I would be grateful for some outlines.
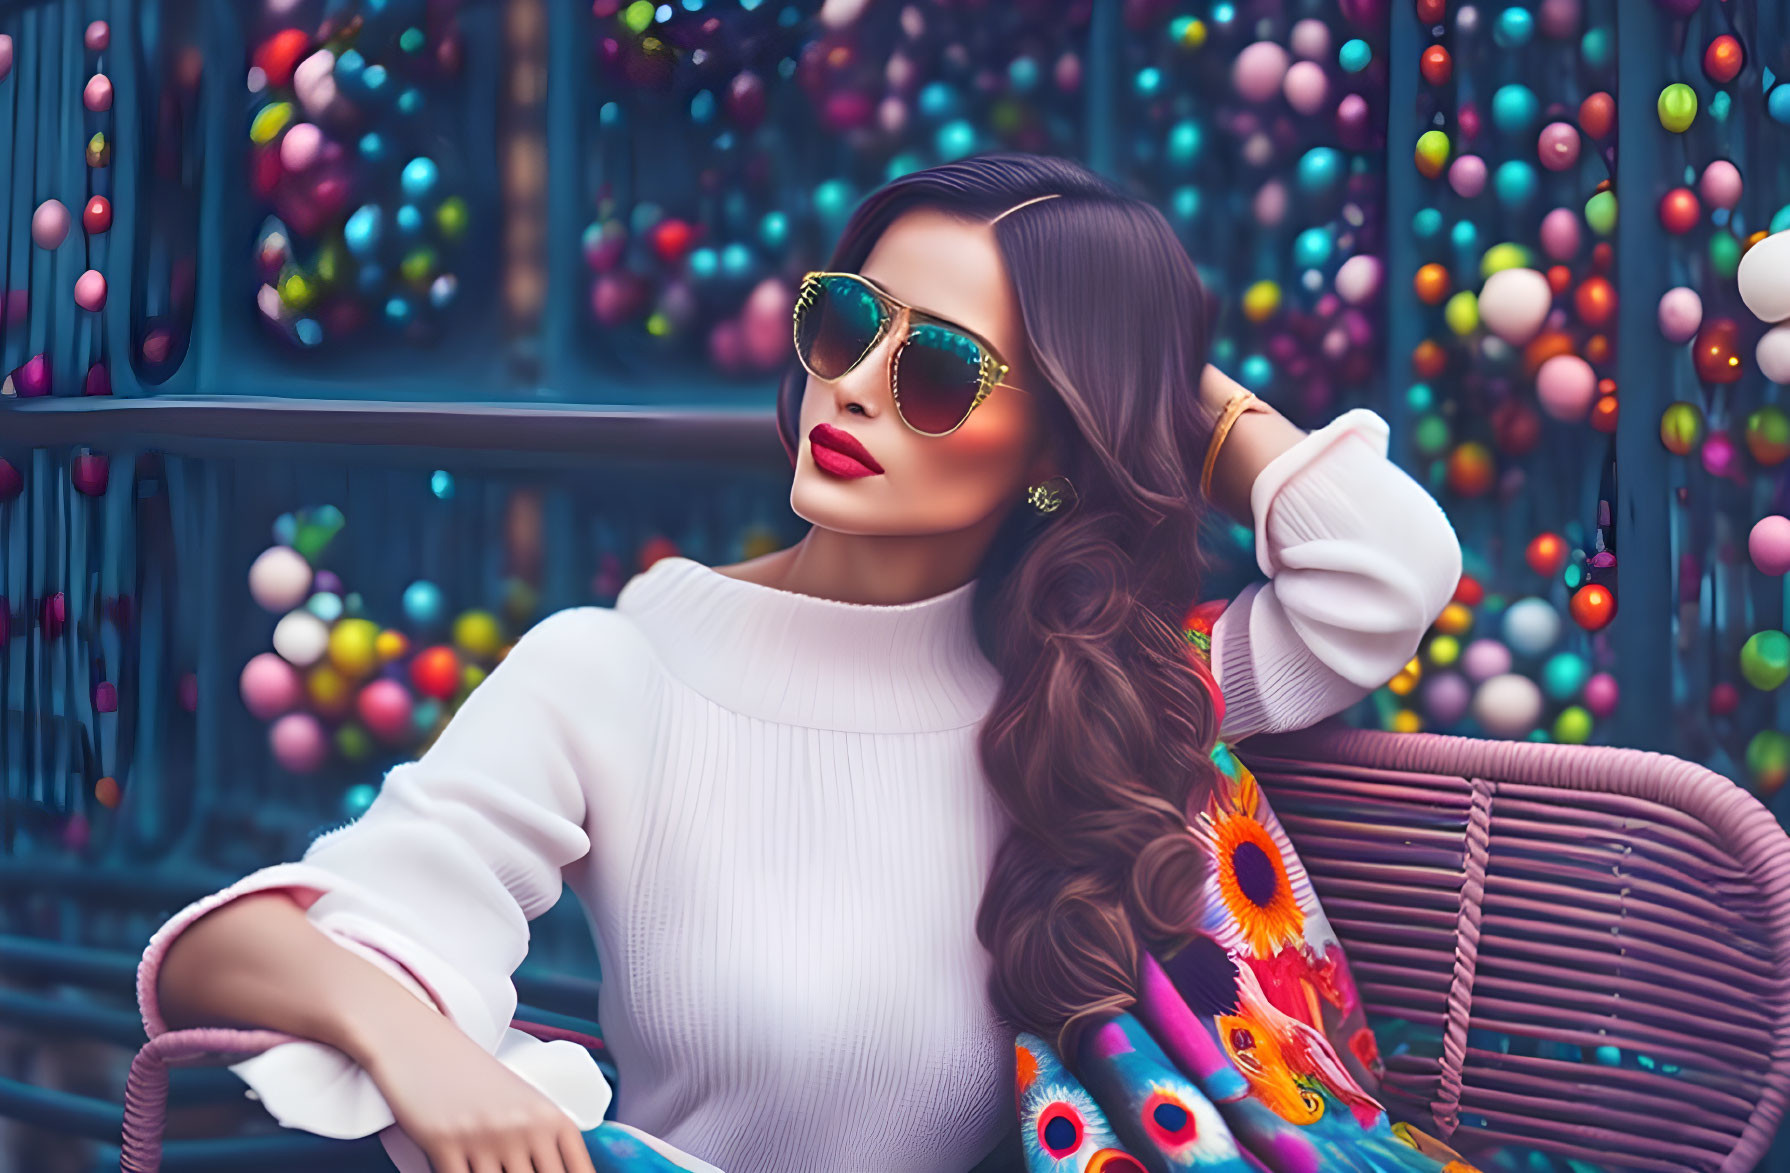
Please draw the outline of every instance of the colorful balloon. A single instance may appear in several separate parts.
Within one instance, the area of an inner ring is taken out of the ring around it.
[[[1689,129],[1695,119],[1698,108],[1698,101],[1695,91],[1685,83],[1675,83],[1665,87],[1661,92],[1656,104],[1659,121],[1666,130],[1675,133],[1682,133]]]
[[[1597,378],[1592,368],[1584,359],[1574,355],[1562,355],[1551,358],[1544,363],[1537,375],[1536,392],[1543,409],[1552,417],[1567,422],[1581,422],[1585,419],[1596,393]]]
[[[1671,343],[1680,344],[1690,341],[1696,334],[1702,323],[1702,302],[1696,291],[1684,286],[1679,286],[1667,291],[1660,299],[1657,314],[1658,325],[1662,335]]]
[[[1790,319],[1790,231],[1779,231],[1756,244],[1740,258],[1736,272],[1741,298],[1751,312],[1762,321],[1773,324]]]
[[[1790,518],[1782,515],[1769,515],[1759,520],[1750,530],[1748,542],[1749,554],[1760,573],[1780,577],[1790,571]]]
[[[1479,315],[1489,329],[1502,340],[1514,346],[1520,346],[1530,341],[1541,328],[1552,306],[1553,294],[1546,277],[1530,268],[1510,268],[1496,271],[1487,279],[1478,299]]]

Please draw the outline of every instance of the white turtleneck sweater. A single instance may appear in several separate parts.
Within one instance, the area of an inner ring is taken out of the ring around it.
[[[509,977],[527,952],[529,923],[571,886],[589,913],[603,975],[598,1017],[620,1073],[617,1117],[690,1168],[742,1173],[964,1172],[984,1157],[1013,1124],[1012,1031],[997,1020],[985,991],[991,961],[974,934],[974,916],[1006,822],[979,769],[978,727],[1001,685],[971,631],[972,584],[909,605],[853,605],[751,584],[674,556],[630,580],[613,608],[575,607],[551,615],[522,637],[420,760],[395,767],[363,817],[318,839],[299,862],[274,865],[182,911],[154,935],[138,977],[146,1029],[162,1033],[154,980],[168,942],[198,915],[245,892],[284,887],[308,902],[311,921],[425,998],[589,1129],[601,1120],[611,1092],[587,1053],[569,1042],[541,1043],[507,1028],[517,1000]],[[1227,699],[1224,738],[1305,726],[1356,701],[1400,670],[1457,586],[1462,560],[1454,532],[1431,496],[1386,457],[1386,423],[1360,408],[1304,438],[1260,473],[1252,493],[1258,563],[1270,580],[1244,590],[1216,623],[1214,671]],[[335,1049],[300,1041],[234,1066],[281,1123],[330,1136],[381,1135],[404,1173],[427,1173],[367,1074]]]

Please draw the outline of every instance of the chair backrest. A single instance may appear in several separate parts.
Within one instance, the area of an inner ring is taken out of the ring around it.
[[[1745,1171],[1765,1153],[1790,1094],[1790,838],[1758,800],[1722,775],[1671,756],[1626,749],[1353,730],[1334,721],[1297,733],[1256,736],[1232,748],[1257,776],[1297,848],[1339,937],[1387,1056],[1387,1107],[1471,1153],[1509,1144],[1611,1167]]]

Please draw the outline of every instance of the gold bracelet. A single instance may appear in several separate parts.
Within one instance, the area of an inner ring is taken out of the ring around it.
[[[1219,450],[1230,429],[1241,415],[1250,410],[1268,411],[1270,407],[1252,392],[1245,390],[1236,393],[1228,400],[1214,429],[1205,460],[1201,478],[1200,489],[1202,497],[1210,499],[1210,485]]]

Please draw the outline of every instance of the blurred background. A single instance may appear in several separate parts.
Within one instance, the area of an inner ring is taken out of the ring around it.
[[[1467,578],[1410,666],[1347,716],[1373,728],[1649,748],[1700,762],[1750,787],[1781,813],[1790,757],[1790,638],[1785,635],[1790,519],[1790,275],[1790,6],[1775,0],[674,0],[0,0],[0,1170],[114,1169],[124,1070],[142,1037],[131,982],[146,937],[172,911],[365,810],[387,768],[418,755],[523,630],[563,606],[610,603],[628,577],[666,554],[735,562],[799,537],[771,412],[796,280],[823,261],[856,200],[891,176],[987,149],[1073,156],[1160,206],[1226,308],[1213,360],[1308,429],[1361,405],[1392,423],[1393,456],[1442,501],[1463,541]],[[220,1070],[177,1073],[174,1135],[241,1137],[240,1150],[171,1149],[170,1168],[278,1168],[235,1078]],[[595,1014],[595,958],[579,912],[565,902],[544,918],[518,985],[537,1022]],[[1202,595],[1234,594],[1256,575],[1249,528],[1223,523],[1207,536],[1225,565]],[[1510,1153],[1508,1169],[1591,1169],[1586,1153]],[[1383,1052],[1440,1045],[1417,1024],[1379,1023]],[[1568,1059],[1652,1067],[1655,1059],[1603,1047]]]

